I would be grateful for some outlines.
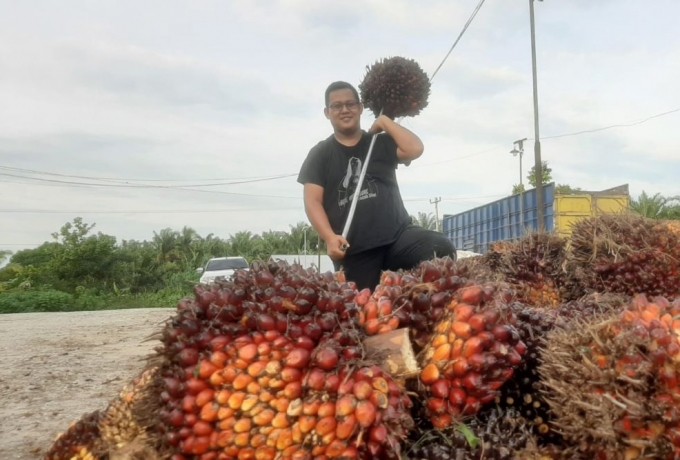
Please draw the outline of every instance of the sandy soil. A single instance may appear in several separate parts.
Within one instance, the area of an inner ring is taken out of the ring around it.
[[[151,334],[159,329],[163,321],[172,315],[172,309],[136,309],[96,312],[13,314],[0,315],[0,460],[40,460],[58,433],[65,431],[71,421],[78,419],[82,414],[105,408],[107,404],[143,367],[143,359],[159,343],[143,341]]]

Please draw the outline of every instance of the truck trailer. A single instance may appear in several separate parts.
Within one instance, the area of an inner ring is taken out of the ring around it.
[[[518,239],[529,231],[538,231],[536,189],[534,188],[455,215],[444,214],[442,224],[443,233],[453,242],[457,250],[470,251],[481,254],[485,254],[493,243]],[[555,183],[550,183],[543,186],[544,204],[544,231],[553,232],[561,236],[569,236],[572,225],[582,219],[608,213],[623,213],[628,211],[630,201],[628,184],[601,191],[582,191],[566,194],[555,193]]]

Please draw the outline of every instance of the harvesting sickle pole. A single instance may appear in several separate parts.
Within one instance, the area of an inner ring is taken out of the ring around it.
[[[378,133],[374,133],[372,137],[368,152],[363,165],[358,182],[353,195],[348,215],[342,234],[343,238],[347,238],[353,219],[361,190],[368,166]],[[348,248],[344,244],[340,247],[343,251]],[[381,109],[379,116],[383,115],[383,109]]]

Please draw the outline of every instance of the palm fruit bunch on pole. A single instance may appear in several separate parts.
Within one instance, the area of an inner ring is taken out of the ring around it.
[[[504,410],[497,407],[491,407],[483,416],[471,420],[466,424],[424,434],[413,446],[405,452],[405,457],[412,460],[510,460],[519,458],[517,453],[528,448],[536,449],[532,436],[530,426],[517,410],[511,409]]]
[[[653,296],[659,295],[673,297],[680,294],[680,234],[674,231],[673,226],[635,215],[603,215],[599,217],[583,220],[575,224],[569,241],[568,272],[573,274],[572,285],[581,285],[594,292],[612,292],[632,295],[643,293]]]
[[[249,272],[237,272],[232,282],[196,287],[195,299],[184,299],[178,305],[178,313],[165,329],[163,353],[172,364],[164,369],[163,407],[160,413],[165,452],[173,455],[172,460],[238,458],[276,459],[337,458],[398,458],[400,442],[412,425],[409,413],[410,399],[392,378],[375,365],[365,360],[359,331],[355,326],[357,311],[355,300],[363,295],[353,285],[330,273],[323,275],[294,266],[255,263]]]
[[[447,308],[447,314],[435,326],[431,340],[421,355],[421,372],[419,377],[427,413],[435,428],[446,428],[463,417],[476,415],[482,406],[495,400],[502,385],[512,377],[515,368],[521,363],[526,347],[514,325],[516,321],[514,313],[506,307],[511,298],[511,293],[503,285],[490,284],[470,286],[457,290]]]
[[[556,328],[548,337],[539,370],[548,403],[554,416],[554,423],[572,449],[599,459],[640,458],[671,459],[680,457],[680,391],[677,386],[680,376],[680,299],[671,303],[663,297],[650,298],[639,294],[629,301],[625,310],[579,322],[573,321],[563,328]]]
[[[416,61],[398,56],[377,60],[373,65],[366,66],[366,72],[363,79],[358,87],[362,103],[378,117],[381,113],[393,119],[405,116],[416,116],[427,106],[430,93],[430,81],[427,75]]]
[[[504,278],[517,292],[518,299],[527,304],[538,307],[557,307],[561,302],[560,290],[563,288],[565,275],[563,267],[565,252],[565,240],[556,235],[544,233],[530,233],[515,242],[495,245],[483,257],[495,272],[501,274]]]
[[[99,425],[102,415],[102,411],[95,411],[84,415],[78,421],[71,423],[66,432],[60,434],[44,456],[44,460],[98,460],[100,456],[108,453],[107,445],[102,441]]]

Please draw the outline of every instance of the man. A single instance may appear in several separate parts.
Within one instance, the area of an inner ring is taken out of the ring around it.
[[[413,133],[384,115],[377,118],[367,133],[360,128],[360,119],[363,109],[358,93],[350,83],[334,82],[326,89],[324,114],[333,127],[333,134],[313,147],[303,163],[297,181],[304,185],[305,211],[311,223],[326,243],[328,253],[337,271],[343,269],[347,279],[356,283],[359,289],[367,288],[374,289],[379,282],[382,270],[411,269],[424,260],[446,256],[455,257],[455,250],[450,240],[440,233],[424,229],[413,224],[401,197],[396,177],[396,169],[400,163],[407,165],[422,155],[424,148],[422,141]],[[372,152],[347,240],[343,238],[342,233],[360,174],[366,159],[372,136],[379,132]]]

